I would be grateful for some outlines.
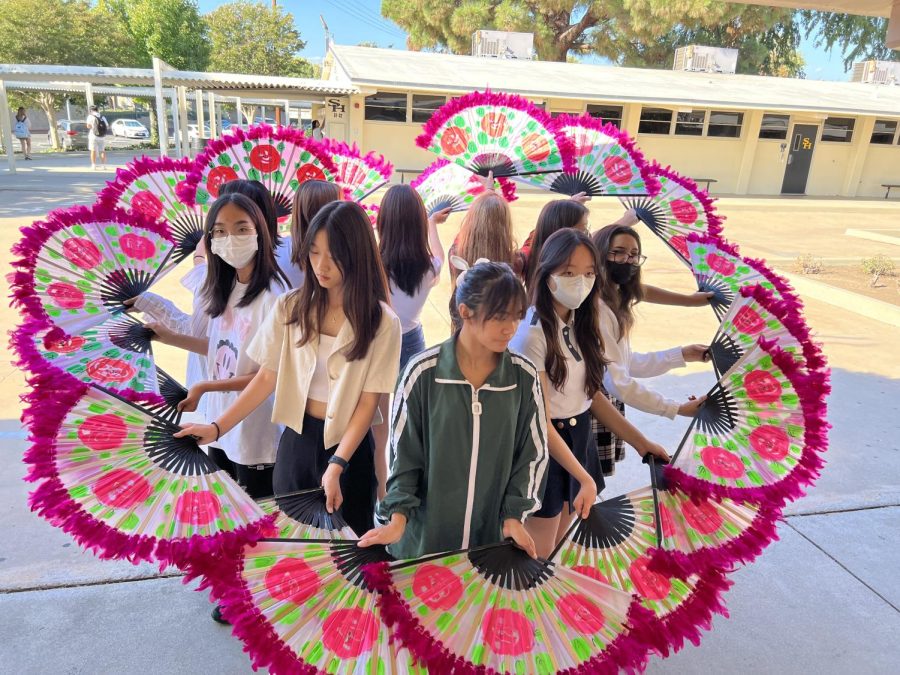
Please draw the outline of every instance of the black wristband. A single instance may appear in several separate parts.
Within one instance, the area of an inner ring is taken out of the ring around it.
[[[349,467],[349,463],[344,459],[334,454],[328,459],[328,464],[334,464],[339,465],[342,469],[342,471],[346,471]]]
[[[219,440],[221,435],[221,431],[219,426],[217,422],[214,421],[210,423],[216,428],[217,434],[216,439],[215,437],[214,442]]]

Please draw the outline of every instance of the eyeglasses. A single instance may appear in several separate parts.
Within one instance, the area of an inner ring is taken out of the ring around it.
[[[608,260],[621,264],[628,263],[638,267],[643,265],[647,260],[647,256],[639,254],[635,255],[631,255],[625,252],[609,252],[607,256]]]

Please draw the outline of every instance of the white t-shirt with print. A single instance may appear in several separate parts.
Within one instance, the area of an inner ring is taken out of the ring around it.
[[[237,376],[256,373],[260,366],[247,355],[246,348],[274,309],[278,296],[285,291],[281,284],[274,283],[270,289],[261,293],[250,305],[243,307],[236,306],[246,290],[248,285],[236,282],[225,311],[220,317],[210,317],[208,329],[209,345],[207,360],[208,377],[212,380],[223,380]],[[273,463],[283,427],[271,422],[274,398],[270,396],[246,418],[212,445],[221,448],[232,461],[244,465],[269,464]],[[210,392],[203,397],[207,399],[207,412],[209,420],[216,420],[239,397],[240,391]]]

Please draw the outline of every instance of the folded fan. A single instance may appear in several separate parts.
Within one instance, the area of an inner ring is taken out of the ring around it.
[[[150,220],[140,215],[101,205],[90,207],[75,207],[50,213],[47,220],[22,229],[23,236],[12,251],[22,257],[13,264],[18,269],[12,280],[15,301],[29,318],[48,328],[58,327],[67,335],[78,335],[121,314],[127,309],[123,302],[144,292],[175,264],[173,258],[176,248],[163,223]]]
[[[721,234],[722,219],[716,212],[712,199],[691,180],[669,168],[664,168],[654,162],[648,167],[647,172],[654,180],[660,189],[650,196],[632,197],[622,197],[621,202],[628,209],[634,209],[635,215],[672,249],[684,263],[689,263],[690,257],[686,241],[690,234],[717,236]]]
[[[272,193],[279,219],[287,218],[292,213],[294,197],[301,183],[312,179],[336,182],[339,173],[329,153],[317,142],[309,138],[300,130],[281,127],[274,129],[266,124],[252,125],[247,130],[237,129],[209,143],[206,149],[194,159],[194,165],[185,182],[178,186],[178,195],[183,202],[189,205],[209,206],[218,196],[221,185],[236,178],[260,181]]]
[[[278,495],[258,502],[263,511],[276,516],[275,525],[279,538],[302,539],[323,539],[354,540],[358,537],[343,518],[340,512],[328,513],[323,488],[313,489]]]
[[[209,555],[256,541],[270,526],[269,519],[234,481],[213,463],[191,438],[173,438],[180,427],[160,412],[169,406],[157,395],[103,389],[80,383],[64,388],[48,374],[37,381],[24,416],[31,428],[33,442],[24,459],[30,464],[29,481],[41,481],[30,496],[31,507],[56,526],[73,535],[79,543],[102,557],[182,564],[190,554],[199,551]]]
[[[266,668],[275,675],[286,673],[381,674],[387,675],[423,672],[404,650],[390,640],[389,632],[383,623],[374,591],[363,577],[362,566],[392,559],[383,547],[358,548],[355,542],[294,539],[266,539],[225,561],[199,558],[190,567],[191,576],[203,575],[213,597],[219,601],[221,614],[232,622],[234,634],[244,642],[254,668]]]
[[[125,168],[116,169],[116,180],[108,182],[106,187],[98,193],[97,203],[138,213],[148,218],[165,222],[177,247],[172,256],[172,260],[177,263],[189,256],[196,248],[202,237],[206,208],[198,205],[189,206],[183,203],[177,193],[178,186],[186,180],[187,174],[193,166],[193,161],[188,158],[174,159],[164,157],[157,159],[140,157],[127,164]]]
[[[572,141],[575,167],[572,171],[556,174],[540,174],[522,177],[516,179],[558,193],[573,195],[583,192],[592,197],[598,196],[653,195],[659,191],[659,183],[649,170],[649,165],[630,137],[612,124],[606,124],[588,114],[578,116],[562,115],[553,119],[553,124]]]
[[[458,164],[442,158],[436,160],[421,174],[410,183],[423,199],[429,217],[439,211],[448,208],[453,212],[465,211],[470,207],[476,197],[487,190],[484,180]],[[515,184],[504,178],[497,178],[494,185],[499,188],[507,203],[516,200]]]
[[[681,648],[685,639],[699,645],[701,630],[708,629],[713,614],[726,614],[720,596],[730,585],[722,574],[731,567],[720,567],[718,556],[726,556],[726,551],[711,549],[705,560],[661,557],[661,531],[663,527],[670,543],[678,543],[682,536],[695,539],[691,545],[701,546],[700,531],[680,520],[664,515],[658,520],[651,488],[645,488],[594,505],[587,519],[577,519],[551,556],[558,565],[629,593],[636,593],[644,608],[652,612],[656,619],[647,623],[641,636],[663,655]],[[710,543],[729,546],[736,551],[737,545],[729,542],[731,528],[743,521],[747,525],[746,516],[727,520],[730,527],[721,526],[713,531],[709,513],[710,503],[704,501],[705,506],[698,507],[694,522],[705,532]],[[659,496],[666,501],[668,492],[660,491]],[[691,575],[689,566],[702,571]],[[669,505],[662,513],[673,514]]]
[[[344,190],[348,199],[359,202],[370,195],[389,181],[393,171],[393,165],[381,155],[376,155],[373,151],[363,156],[355,143],[351,145],[332,139],[326,138],[318,142],[330,157],[337,169],[336,180]]]
[[[648,647],[632,636],[649,616],[628,594],[543,560],[535,560],[509,542],[489,546],[367,568],[366,577],[381,592],[379,603],[395,637],[433,672],[544,673],[612,672],[641,667]]]
[[[671,463],[665,470],[666,479],[670,485],[698,497],[712,496],[751,501],[776,507],[803,494],[802,486],[813,483],[823,462],[819,455],[827,446],[827,427],[824,399],[829,390],[827,371],[803,371],[793,355],[783,350],[775,343],[761,338],[757,346],[742,357],[707,394],[707,398],[692,421]]]
[[[424,126],[423,133],[416,138],[417,145],[483,176],[493,173],[494,177],[517,176],[565,171],[574,169],[571,141],[553,126],[551,118],[542,110],[520,96],[489,91],[481,92],[476,91],[451,100],[436,111]]]
[[[721,377],[749,350],[755,347],[759,337],[777,341],[780,348],[794,355],[801,365],[810,369],[821,369],[825,364],[824,358],[813,340],[798,308],[788,300],[778,299],[773,292],[757,284],[740,287],[737,297],[728,308],[710,345],[709,351],[717,377]]]

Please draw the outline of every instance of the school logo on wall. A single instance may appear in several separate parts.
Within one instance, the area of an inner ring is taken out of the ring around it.
[[[331,117],[334,119],[343,119],[346,112],[346,104],[343,99],[334,98],[326,99],[326,105],[331,111]]]

